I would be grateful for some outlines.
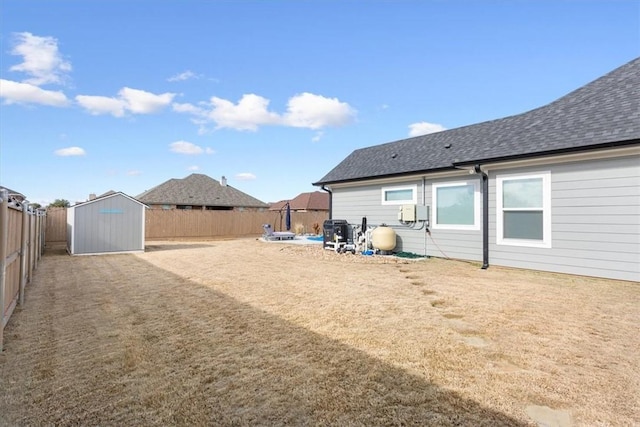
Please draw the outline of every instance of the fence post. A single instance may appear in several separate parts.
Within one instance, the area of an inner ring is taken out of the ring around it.
[[[21,307],[24,303],[24,291],[27,279],[27,268],[28,252],[27,254],[28,247],[27,243],[28,235],[28,201],[24,199],[22,206],[22,223],[21,238],[20,261],[20,290],[19,303]]]
[[[5,322],[5,296],[6,274],[6,260],[7,256],[8,234],[8,191],[2,188],[0,191],[0,269],[0,352],[3,352],[3,337]]]
[[[34,270],[37,269],[38,264],[40,256],[40,250],[39,246],[40,240],[40,219],[38,215],[36,210],[34,208],[33,213],[35,222],[34,241]]]
[[[28,215],[29,220],[28,221],[28,227],[27,250],[27,283],[30,283],[32,278],[32,273],[34,268],[33,251],[33,232],[32,234],[33,224],[32,226],[34,220],[33,215]]]
[[[39,230],[38,237],[39,235],[38,246],[38,259],[41,259],[43,253],[44,231],[45,227],[43,223],[44,218],[41,211],[38,209],[35,211],[39,219],[38,221],[39,225]]]
[[[46,209],[40,207],[37,211],[41,218],[41,238],[40,251],[41,257],[44,253],[46,244]]]

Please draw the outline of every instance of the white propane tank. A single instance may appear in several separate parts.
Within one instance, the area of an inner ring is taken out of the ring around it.
[[[372,233],[372,244],[374,248],[383,251],[390,251],[395,248],[396,244],[396,234],[394,230],[390,227],[386,226],[386,224],[382,224],[375,228]]]

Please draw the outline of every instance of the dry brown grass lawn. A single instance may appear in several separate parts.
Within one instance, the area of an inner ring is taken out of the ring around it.
[[[0,425],[517,425],[640,425],[640,333],[640,284],[499,268],[479,269],[477,265],[437,259],[419,260],[341,255],[315,247],[244,239],[196,243],[153,243],[144,254],[71,257],[61,253],[46,253],[27,292],[26,309],[16,311],[5,331],[5,350],[0,356]]]

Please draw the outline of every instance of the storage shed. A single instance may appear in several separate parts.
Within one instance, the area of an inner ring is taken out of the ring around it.
[[[131,197],[121,192],[116,192],[69,207],[67,213],[67,250],[72,255],[81,255],[130,252],[139,252],[144,251],[145,227],[145,213],[146,205]]]

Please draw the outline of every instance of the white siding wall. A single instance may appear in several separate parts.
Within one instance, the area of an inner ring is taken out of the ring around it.
[[[502,173],[513,173],[514,169],[490,171],[490,231],[490,264],[626,280],[640,281],[640,156],[630,156],[622,158],[586,161],[518,169],[517,172],[551,171],[552,236],[551,249],[496,245],[496,197],[495,176]]]

